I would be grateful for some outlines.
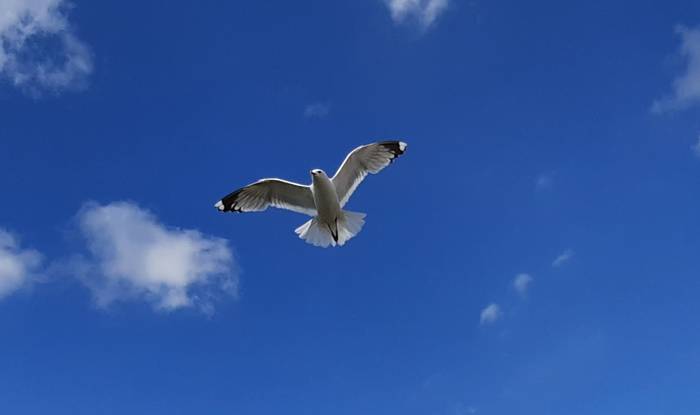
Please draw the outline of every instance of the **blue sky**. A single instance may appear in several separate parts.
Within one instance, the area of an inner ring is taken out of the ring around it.
[[[11,414],[445,414],[697,414],[700,407],[700,231],[700,3],[688,1],[603,2],[408,0],[212,2],[101,2],[53,0],[0,0],[0,412]],[[363,231],[343,248],[321,249],[303,243],[292,231],[307,218],[281,210],[235,215],[217,213],[212,204],[227,192],[265,176],[307,182],[312,167],[333,172],[349,150],[361,144],[398,137],[410,143],[405,156],[378,175],[367,178],[347,207],[368,214]]]

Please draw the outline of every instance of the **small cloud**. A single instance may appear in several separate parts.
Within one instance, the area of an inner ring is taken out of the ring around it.
[[[561,266],[570,260],[574,255],[575,254],[573,250],[569,249],[567,249],[555,259],[552,263],[552,267],[559,267]]]
[[[86,242],[88,252],[87,257],[75,262],[72,268],[92,292],[98,307],[106,307],[116,301],[144,300],[152,304],[155,309],[165,311],[188,307],[195,307],[209,315],[213,310],[212,299],[222,294],[236,297],[238,290],[238,279],[234,272],[233,257],[226,240],[205,235],[196,230],[172,228],[160,223],[154,215],[132,203],[118,202],[105,205],[88,204],[80,211],[77,217],[79,228]]]
[[[307,105],[304,109],[304,117],[309,118],[318,118],[316,119],[325,118],[329,114],[330,110],[330,104],[317,102],[312,104]]]
[[[403,23],[409,20],[414,20],[422,27],[426,29],[432,25],[436,20],[449,6],[449,0],[384,0],[391,13],[392,20],[397,24]]]
[[[698,137],[698,140],[691,148],[696,156],[699,157],[700,157],[700,137]]]
[[[461,402],[459,402],[454,405],[452,413],[454,415],[472,415],[477,413],[477,409],[475,407],[471,406],[467,406]]]
[[[516,276],[513,281],[513,285],[518,294],[522,296],[526,296],[529,285],[532,283],[533,279],[530,275],[525,273],[521,273]]]
[[[548,190],[552,188],[554,183],[553,180],[552,176],[547,174],[541,174],[536,178],[535,183],[535,189],[538,191],[543,191]]]
[[[92,72],[93,66],[88,47],[76,36],[65,14],[70,5],[64,0],[4,1],[0,13],[0,78],[5,78],[16,86],[35,93],[45,90],[77,89],[85,84],[87,76]]]
[[[31,281],[36,274],[36,271],[41,262],[42,258],[38,251],[27,249],[21,249],[19,242],[15,236],[4,230],[0,229],[0,299],[9,295]]]
[[[501,317],[502,313],[500,308],[498,304],[492,303],[481,310],[480,316],[480,324],[483,325],[487,324],[491,324],[497,321]]]
[[[677,26],[676,33],[681,37],[681,44],[679,54],[687,63],[685,70],[673,82],[673,92],[669,95],[654,102],[651,109],[652,113],[661,113],[684,109],[696,103],[700,102],[700,27],[691,29],[684,26]]]

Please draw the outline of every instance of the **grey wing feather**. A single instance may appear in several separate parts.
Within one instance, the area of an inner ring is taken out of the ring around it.
[[[230,193],[215,204],[216,208],[223,212],[245,212],[264,211],[270,206],[285,209],[313,216],[317,215],[312,192],[309,186],[299,184],[276,178],[263,179]]]
[[[336,189],[341,208],[345,205],[357,187],[369,173],[376,174],[391,163],[395,159],[404,153],[407,146],[406,142],[398,141],[384,141],[358,147],[348,154],[346,158],[339,168],[332,179]]]

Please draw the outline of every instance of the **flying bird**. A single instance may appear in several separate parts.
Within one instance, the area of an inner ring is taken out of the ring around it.
[[[376,174],[405,152],[407,144],[401,141],[383,141],[358,147],[349,153],[332,178],[328,177],[322,169],[314,169],[310,171],[312,182],[309,186],[275,178],[263,179],[232,192],[217,202],[215,206],[220,212],[243,212],[264,211],[270,206],[289,210],[313,217],[294,231],[300,238],[313,245],[321,247],[342,246],[362,229],[366,214],[342,210],[357,187],[369,173]]]

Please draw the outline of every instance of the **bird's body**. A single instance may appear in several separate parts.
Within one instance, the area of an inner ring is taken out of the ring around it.
[[[336,188],[330,178],[322,170],[315,170],[316,173],[312,173],[312,181],[311,188],[317,212],[317,217],[324,223],[332,224],[340,214],[341,210]]]
[[[368,173],[377,173],[405,152],[406,143],[398,141],[386,141],[358,147],[349,154],[333,177],[329,178],[323,170],[315,169],[311,171],[312,183],[308,186],[279,179],[263,179],[229,194],[216,203],[215,207],[223,212],[230,211],[242,212],[253,211],[263,211],[269,206],[283,208],[312,216],[312,219],[297,228],[295,232],[308,243],[322,247],[342,245],[360,231],[364,224],[365,213],[351,212],[343,209],[353,192]]]

